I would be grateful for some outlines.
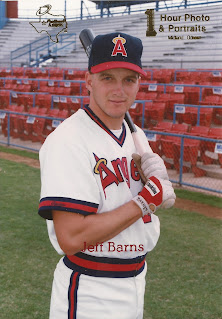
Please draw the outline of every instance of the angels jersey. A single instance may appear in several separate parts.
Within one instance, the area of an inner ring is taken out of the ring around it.
[[[106,213],[128,202],[141,191],[143,185],[137,168],[132,158],[132,154],[136,152],[131,133],[124,120],[120,132],[110,131],[87,105],[60,124],[55,131],[48,136],[40,151],[41,177],[41,198],[39,206],[39,214],[47,220],[48,231],[51,242],[58,253],[64,254],[59,246],[54,229],[51,210],[64,211],[86,215]],[[79,254],[95,257],[103,257],[123,259],[132,259],[143,256],[154,248],[159,238],[159,218],[153,214],[140,219],[112,239],[98,246],[90,247],[84,246],[84,250]],[[138,131],[148,148],[148,143],[145,135],[139,127]]]

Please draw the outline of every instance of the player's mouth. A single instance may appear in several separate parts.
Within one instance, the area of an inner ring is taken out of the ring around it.
[[[125,103],[127,101],[123,100],[108,100],[112,103],[114,103],[118,105],[119,104]]]

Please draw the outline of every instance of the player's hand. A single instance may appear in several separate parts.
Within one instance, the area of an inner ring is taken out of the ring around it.
[[[141,208],[143,215],[144,216],[150,213],[154,213],[159,208],[169,208],[173,206],[175,202],[176,196],[173,189],[172,184],[169,180],[159,179],[153,176],[147,181],[147,182],[144,186],[141,192],[134,198],[133,199],[136,204]]]
[[[164,162],[160,156],[158,154],[154,153],[144,153],[141,158],[141,156],[137,154],[133,154],[132,156],[141,176],[142,180],[146,183],[147,180],[152,176],[166,180],[169,180],[169,178]]]

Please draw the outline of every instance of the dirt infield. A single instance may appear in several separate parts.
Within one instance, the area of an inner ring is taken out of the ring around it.
[[[0,159],[4,159],[20,163],[22,163],[35,168],[40,168],[40,165],[38,160],[25,157],[13,154],[2,152],[0,152]]]
[[[185,210],[202,214],[208,217],[214,218],[222,220],[222,210],[219,208],[210,206],[206,204],[204,204],[190,200],[187,199],[177,198],[176,202],[174,206],[174,207]],[[16,162],[25,164],[31,167],[37,168],[41,168],[38,160],[13,154],[8,153],[0,152],[0,159],[4,159]]]

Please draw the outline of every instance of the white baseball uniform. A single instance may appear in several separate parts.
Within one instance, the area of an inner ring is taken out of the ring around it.
[[[51,210],[66,211],[85,215],[106,213],[130,201],[143,187],[137,168],[132,158],[132,154],[136,152],[131,133],[124,120],[121,131],[110,131],[92,111],[89,107],[85,106],[58,126],[56,130],[48,136],[40,151],[41,177],[41,198],[39,206],[39,214],[47,220],[48,231],[51,242],[58,253],[64,254],[59,246],[54,229]],[[146,254],[154,248],[159,238],[159,218],[155,215],[147,215],[144,219],[140,219],[116,236],[106,242],[87,247],[76,255],[63,257],[58,264],[54,276],[51,303],[50,318],[55,319],[93,319],[97,318],[110,319],[116,318],[121,319],[143,319],[143,304],[145,285],[146,266],[145,259]],[[141,138],[147,143],[145,135],[142,130],[138,128]]]

